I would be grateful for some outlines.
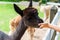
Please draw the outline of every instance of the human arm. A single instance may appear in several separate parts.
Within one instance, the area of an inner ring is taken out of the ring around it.
[[[60,32],[60,27],[58,27],[55,25],[54,25],[47,23],[40,23],[39,26],[40,24],[40,28],[50,28],[55,30],[59,32]]]

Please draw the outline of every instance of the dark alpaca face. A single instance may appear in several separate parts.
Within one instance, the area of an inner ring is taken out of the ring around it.
[[[39,27],[38,26],[39,23],[43,23],[43,20],[39,18],[37,9],[30,7],[28,8],[27,8],[23,10],[23,13],[24,17],[23,15],[24,23],[28,26],[35,27]]]
[[[41,23],[43,23],[43,20],[39,18],[37,9],[33,8],[34,7],[29,7],[23,10],[21,10],[15,3],[14,6],[15,11],[19,13],[20,16],[21,14],[23,21],[24,19],[24,22],[26,26],[30,26],[33,27],[38,28],[38,24]]]

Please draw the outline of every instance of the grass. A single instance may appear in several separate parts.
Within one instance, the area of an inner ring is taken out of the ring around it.
[[[13,18],[18,15],[15,11],[12,4],[0,4],[0,30],[4,32],[8,33],[10,29],[9,28],[9,21]],[[43,17],[43,16],[42,12],[38,11],[39,12],[39,16],[42,17]],[[21,9],[24,9],[25,7],[20,5]],[[39,6],[37,9],[39,10]]]
[[[9,4],[0,4],[0,30],[5,31],[3,32],[8,32],[9,30],[9,22],[15,15],[16,17],[16,14],[14,10],[13,11],[13,6]]]

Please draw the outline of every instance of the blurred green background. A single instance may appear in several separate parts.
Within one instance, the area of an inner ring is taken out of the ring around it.
[[[0,0],[1,1],[13,2],[17,2],[24,1],[31,1],[29,0]],[[41,1],[39,0],[32,0],[35,1]]]
[[[60,2],[60,0],[34,0],[32,1],[39,2],[40,1],[44,3],[47,2]],[[29,0],[0,0],[0,1],[11,2],[15,2],[26,1],[31,1]]]

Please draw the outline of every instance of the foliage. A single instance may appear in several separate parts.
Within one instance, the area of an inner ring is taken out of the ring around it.
[[[19,2],[23,0],[0,0],[0,1],[11,2]]]
[[[14,2],[26,1],[31,1],[29,0],[0,0],[1,1],[3,1]],[[39,0],[32,0],[36,2],[41,1]]]

